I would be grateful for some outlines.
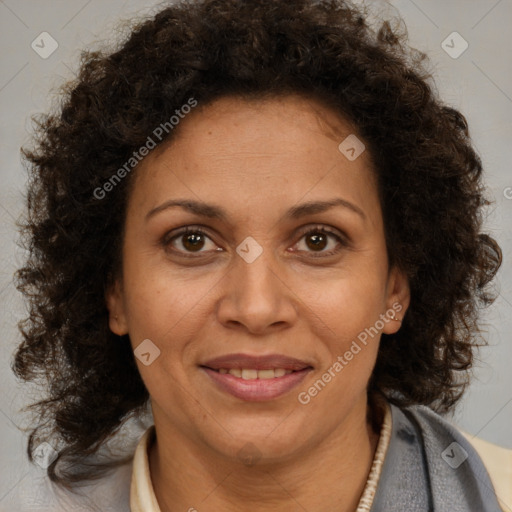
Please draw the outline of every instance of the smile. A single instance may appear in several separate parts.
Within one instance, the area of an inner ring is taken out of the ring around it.
[[[233,354],[225,356],[221,356],[198,366],[206,374],[217,389],[245,401],[266,401],[275,399],[287,393],[300,384],[306,376],[313,368],[309,362],[281,355],[256,356],[243,354]]]

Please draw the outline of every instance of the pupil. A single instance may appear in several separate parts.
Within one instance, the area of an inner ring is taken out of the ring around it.
[[[308,246],[310,246],[310,248],[316,249],[320,248],[321,249],[325,248],[326,244],[326,236],[323,234],[313,234],[315,235],[310,235],[308,238]],[[313,241],[312,245],[309,244],[309,241]]]
[[[189,249],[193,249],[202,248],[202,247],[203,246],[199,244],[204,244],[204,240],[202,240],[202,236],[203,235],[195,233],[197,234],[192,234],[186,235],[184,244],[185,248]]]

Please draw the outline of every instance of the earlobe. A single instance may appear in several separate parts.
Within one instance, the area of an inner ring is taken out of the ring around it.
[[[106,305],[109,313],[109,327],[112,332],[120,336],[124,335],[128,333],[126,318],[124,307],[122,288],[120,283],[117,279],[113,284],[108,287],[105,296]]]
[[[383,330],[383,333],[388,334],[396,333],[401,327],[403,320],[410,303],[410,289],[408,277],[403,271],[395,267],[392,269],[389,281],[389,293],[386,304],[389,321],[386,324]]]

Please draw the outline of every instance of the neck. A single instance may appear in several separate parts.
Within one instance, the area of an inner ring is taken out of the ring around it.
[[[149,464],[154,491],[162,512],[174,512],[186,510],[204,512],[237,512],[241,510],[285,512],[302,509],[347,512],[355,512],[367,480],[379,438],[374,426],[380,424],[380,418],[375,423],[375,416],[364,400],[338,428],[316,445],[281,463],[248,465],[220,456],[205,449],[197,450],[197,443],[182,435],[177,431],[159,427],[155,417],[157,438],[149,450]]]

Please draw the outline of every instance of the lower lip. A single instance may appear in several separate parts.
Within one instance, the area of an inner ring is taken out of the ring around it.
[[[235,397],[247,401],[265,401],[277,398],[288,392],[299,384],[313,368],[308,368],[290,373],[280,377],[276,377],[269,379],[251,379],[247,380],[228,374],[222,374],[209,368],[201,367],[220,388]]]

